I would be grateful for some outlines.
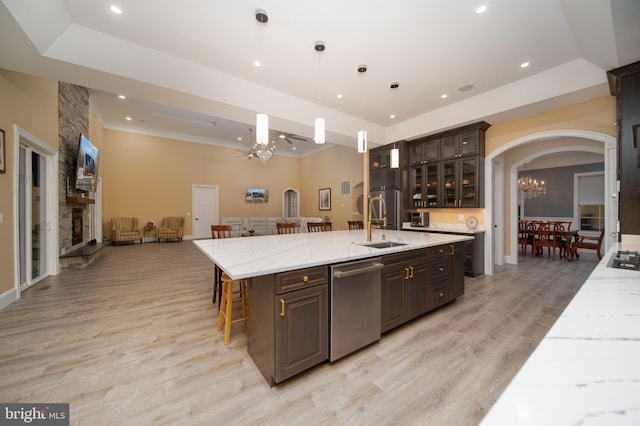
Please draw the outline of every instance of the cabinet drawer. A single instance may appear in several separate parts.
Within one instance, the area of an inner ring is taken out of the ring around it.
[[[429,286],[430,295],[429,306],[430,309],[433,309],[448,302],[449,300],[447,288],[447,281],[440,281]]]
[[[426,259],[428,253],[427,249],[420,249],[416,250],[394,254],[386,255],[382,257],[382,262],[385,266],[389,265],[393,265],[403,263],[418,263],[422,260]]]
[[[430,281],[433,282],[448,279],[449,275],[449,261],[448,257],[443,258],[435,260],[429,263],[431,268],[430,275]]]
[[[276,293],[282,293],[307,287],[328,282],[328,267],[324,266],[319,266],[317,267],[309,268],[280,273],[276,275]]]
[[[441,245],[443,246],[438,246],[429,248],[428,251],[428,255],[430,258],[440,256],[444,258],[450,254],[451,254],[452,250],[450,245]]]

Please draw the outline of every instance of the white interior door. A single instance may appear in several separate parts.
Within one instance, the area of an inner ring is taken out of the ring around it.
[[[193,185],[192,190],[192,207],[193,212],[192,219],[193,238],[198,239],[211,238],[211,230],[210,225],[219,224],[218,186],[198,185]]]

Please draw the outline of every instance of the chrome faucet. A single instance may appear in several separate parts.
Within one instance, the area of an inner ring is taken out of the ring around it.
[[[368,242],[372,241],[372,228],[380,229],[380,221],[384,227],[387,223],[386,212],[386,203],[383,197],[379,196],[371,198],[369,202],[368,212],[367,229],[367,240]],[[379,201],[381,208],[382,218],[373,219],[372,216],[373,205],[374,201]],[[378,225],[373,225],[372,223],[374,219]]]

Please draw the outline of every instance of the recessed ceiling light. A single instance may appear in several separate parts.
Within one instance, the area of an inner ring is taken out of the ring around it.
[[[295,150],[298,149],[294,146],[290,148],[293,150]]]
[[[521,63],[520,67],[522,68],[526,68],[530,66],[530,63],[528,62],[525,62]]]
[[[447,94],[443,94],[439,97],[441,97],[441,99],[445,99],[449,96]]]
[[[396,117],[396,115],[395,114],[391,114],[389,117],[392,119],[395,119]]]
[[[473,84],[468,84],[459,88],[459,92],[460,91],[462,92],[471,90],[474,86]]]
[[[243,140],[242,137],[237,137],[238,142],[239,141],[242,141]]]
[[[126,98],[126,96],[121,94],[122,95],[118,95],[118,98],[122,100],[125,100]]]
[[[256,60],[256,61],[253,62],[254,66],[258,68],[262,66],[261,62]]]
[[[120,15],[122,14],[122,10],[117,6],[115,5],[111,5],[110,8],[111,12],[115,14]]]
[[[343,97],[343,95],[341,94],[337,94],[337,99],[342,99]]]
[[[128,121],[131,121],[132,119],[133,118],[128,116],[124,118]]]
[[[475,13],[479,15],[484,13],[486,12],[488,8],[487,5],[482,5],[478,7],[477,7],[475,11]]]

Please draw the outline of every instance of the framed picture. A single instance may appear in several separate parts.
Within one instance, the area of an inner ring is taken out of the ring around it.
[[[331,189],[329,188],[325,188],[323,189],[319,189],[319,210],[331,210]]]
[[[5,134],[4,130],[0,129],[0,173],[4,173],[6,172],[5,157],[6,152],[5,147]]]
[[[268,203],[268,190],[266,189],[251,188],[247,188],[246,193],[246,202],[255,203]]]

